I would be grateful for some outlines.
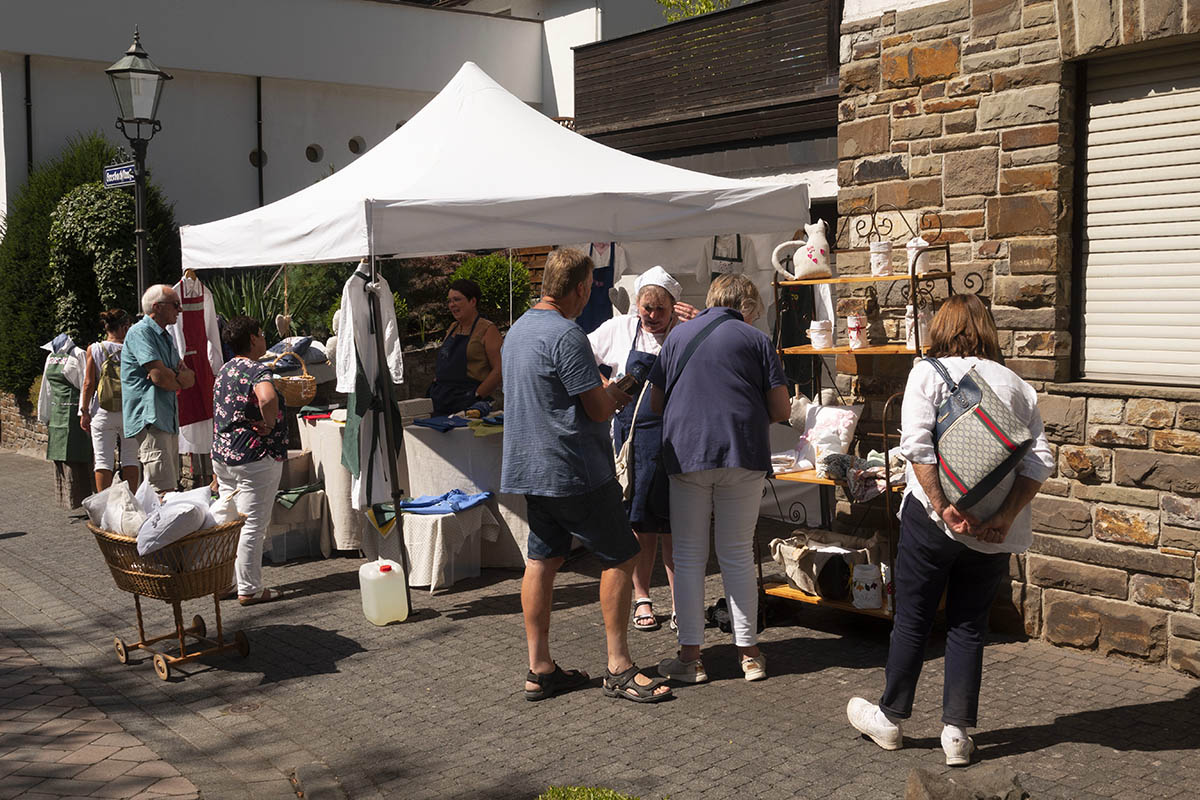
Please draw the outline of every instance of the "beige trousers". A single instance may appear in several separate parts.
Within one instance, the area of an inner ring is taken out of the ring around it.
[[[144,476],[158,492],[169,492],[178,490],[179,469],[178,434],[168,433],[148,424],[137,436],[139,458],[144,469]]]

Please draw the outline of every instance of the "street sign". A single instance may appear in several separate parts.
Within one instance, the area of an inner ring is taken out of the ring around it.
[[[103,171],[103,183],[105,188],[114,188],[134,185],[136,178],[136,171],[135,162],[130,162],[112,165],[105,167]]]

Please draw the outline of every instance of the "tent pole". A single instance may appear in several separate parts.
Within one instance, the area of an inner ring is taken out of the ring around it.
[[[413,609],[409,581],[409,562],[403,532],[403,525],[400,508],[405,490],[400,486],[397,462],[397,432],[394,428],[394,412],[397,406],[392,377],[388,366],[382,321],[380,294],[372,291],[368,293],[374,320],[374,333],[377,362],[377,382],[381,385],[385,407],[382,415],[383,419],[387,460],[392,489],[392,498],[395,520],[393,534],[399,536],[399,549],[405,581],[406,599],[410,615]],[[371,282],[376,283],[379,278],[377,261],[374,250],[372,229],[370,254]],[[368,225],[370,228],[370,207],[368,203]]]

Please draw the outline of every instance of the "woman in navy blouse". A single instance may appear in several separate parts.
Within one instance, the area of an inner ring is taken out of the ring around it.
[[[693,684],[708,680],[702,661],[704,579],[709,550],[709,520],[714,518],[713,536],[744,677],[750,681],[766,678],[765,659],[757,645],[757,602],[753,539],[765,476],[770,466],[769,423],[788,419],[790,409],[785,377],[777,355],[768,337],[752,325],[764,309],[755,284],[741,274],[724,274],[712,282],[706,300],[707,309],[689,321],[677,326],[666,340],[649,378],[654,388],[651,400],[655,411],[664,413],[662,458],[670,479],[670,515],[674,542],[675,596],[680,652],[659,664],[660,675]]]

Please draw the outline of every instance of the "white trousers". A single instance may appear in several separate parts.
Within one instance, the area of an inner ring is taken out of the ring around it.
[[[734,641],[737,646],[750,647],[757,643],[758,589],[756,579],[753,539],[762,495],[764,472],[739,468],[721,468],[677,475],[670,477],[670,508],[675,570],[674,596],[680,645],[703,645],[705,573],[709,554],[710,516],[715,547],[731,618]]]
[[[213,466],[222,495],[239,489],[235,500],[238,511],[248,516],[240,533],[235,570],[238,594],[242,596],[256,595],[262,591],[262,551],[265,535],[269,525],[282,471],[282,462],[268,457],[233,467],[214,461]]]
[[[123,421],[121,413],[98,409],[91,419],[90,430],[94,456],[94,469],[114,471],[115,467],[115,457],[119,449],[121,468],[138,466],[138,443],[136,439],[123,436]]]

